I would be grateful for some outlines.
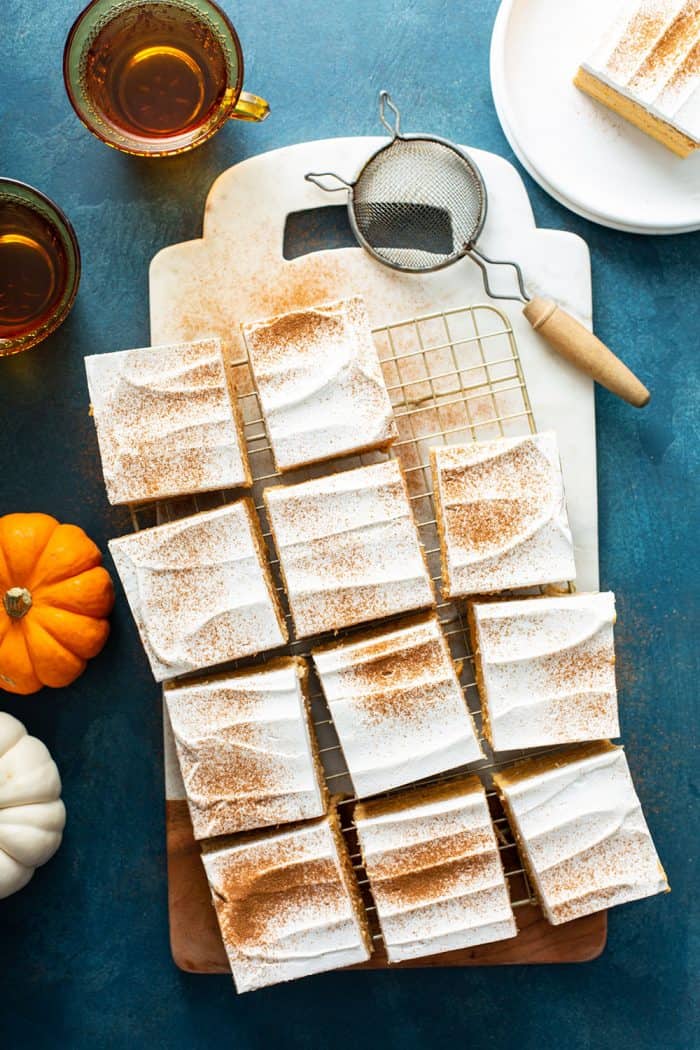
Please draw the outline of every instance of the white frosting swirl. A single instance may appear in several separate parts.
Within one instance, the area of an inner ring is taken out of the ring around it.
[[[395,962],[514,937],[517,931],[484,789],[477,777],[473,776],[452,784],[408,793],[386,802],[371,802],[357,808],[355,822],[389,961]]]
[[[364,301],[357,297],[273,318],[244,326],[245,337],[271,444],[278,469],[283,470],[328,459],[370,447],[385,447],[395,439],[397,432]]]
[[[88,357],[85,364],[108,498],[112,504],[134,503],[192,493],[251,485],[251,480],[236,407],[229,391],[220,341],[211,339],[190,343],[131,350]]]
[[[254,512],[248,500],[241,501],[113,540],[108,544],[157,681],[277,647],[287,640],[284,624],[273,600],[273,587],[267,566],[262,564],[254,533]]]
[[[506,802],[548,921],[557,924],[612,906],[665,891],[669,888],[636,794],[623,749],[603,742],[523,765],[521,770],[516,766],[495,779]]]
[[[486,716],[485,731],[494,750],[503,751],[552,744],[590,740],[619,735],[613,630],[615,619],[615,596],[611,592],[596,594],[576,594],[472,605],[482,704]]]

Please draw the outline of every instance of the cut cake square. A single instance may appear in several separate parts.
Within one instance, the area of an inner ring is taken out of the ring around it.
[[[110,541],[109,547],[154,674],[158,681],[275,648],[286,642],[288,637],[283,615],[266,558],[264,543],[252,502],[246,499]]]
[[[408,619],[379,630],[368,631],[311,652],[357,795],[370,795],[480,760],[483,756],[450,652],[436,615]]]
[[[335,811],[324,818],[276,831],[270,831],[219,843],[205,843],[202,857],[237,992],[243,992],[366,961],[372,952],[372,942],[351,863]]]
[[[613,628],[616,616],[614,594],[578,594],[470,604],[469,616],[478,687],[481,699],[484,732],[494,752],[595,739],[619,735]]]
[[[308,667],[302,658],[284,658],[244,671],[166,685],[164,693],[196,840],[279,824],[291,823],[324,815],[327,808],[327,794],[317,744],[312,726],[307,691]]]
[[[397,431],[364,301],[359,297],[307,308],[242,326],[277,469],[282,471],[369,449],[385,449],[396,439]]]
[[[591,55],[580,67],[573,81],[577,87],[661,143],[680,157],[687,157],[700,147],[700,5],[697,0],[623,0],[617,7],[616,16]]]
[[[136,503],[216,490],[252,485],[238,404],[226,370],[219,339],[208,339],[195,342],[144,348],[86,357],[85,364],[108,498],[111,504]]]
[[[295,626],[297,637],[306,637],[411,610],[433,606],[435,598],[401,468],[394,459],[292,485],[266,488],[264,499]]]
[[[520,849],[522,858],[548,922],[558,924],[627,902],[670,890],[634,788],[624,751],[605,740],[524,761],[493,775]]]
[[[430,450],[434,497],[441,548],[443,591],[444,597],[457,597],[567,581],[575,577],[574,549],[567,513],[557,440],[553,431],[456,446],[437,446]]]
[[[406,792],[389,799],[357,803],[353,816],[389,962],[396,962],[515,937],[517,930],[484,788],[477,776],[473,775],[448,782]]]

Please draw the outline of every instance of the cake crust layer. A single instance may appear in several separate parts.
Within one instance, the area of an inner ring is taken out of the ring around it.
[[[547,920],[556,925],[612,906],[667,891],[669,887],[636,794],[623,749],[605,741],[600,741],[529,760],[494,774],[494,781],[514,832],[528,873]]]
[[[516,936],[517,932],[485,792],[478,777],[471,775],[444,784],[407,791],[389,800],[376,800],[356,805],[355,824],[390,963],[464,948]]]
[[[205,846],[202,857],[237,992],[243,992],[366,961],[371,953],[371,940],[350,861],[334,812],[321,819],[276,832],[261,833]]]
[[[287,632],[266,558],[258,521],[252,502],[246,499],[109,541],[109,546],[156,680],[160,681],[275,648],[287,642]]]
[[[291,823],[321,816],[327,808],[328,798],[306,696],[307,664],[300,658],[283,658],[243,672],[219,675],[165,686],[164,693],[196,839],[204,839],[277,824]]]

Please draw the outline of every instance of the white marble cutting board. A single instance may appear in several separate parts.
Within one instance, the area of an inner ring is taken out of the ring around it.
[[[244,354],[239,324],[289,309],[359,293],[366,298],[372,323],[378,326],[432,311],[488,301],[478,268],[467,258],[442,271],[423,275],[401,274],[382,266],[358,247],[324,251],[285,261],[282,252],[287,214],[345,201],[345,193],[329,195],[303,180],[305,172],[333,170],[352,178],[365,160],[385,139],[368,137],[322,140],[284,148],[249,159],[225,171],[212,185],[205,207],[203,238],[167,247],[154,256],[150,269],[151,344],[218,335],[236,359]],[[595,421],[592,382],[552,352],[523,318],[518,302],[498,302],[513,324],[538,429],[556,429],[560,444],[576,554],[578,589],[598,589],[598,567]],[[525,186],[513,166],[494,154],[472,150],[487,184],[490,210],[478,245],[488,256],[519,260],[530,293],[548,294],[588,325],[592,322],[590,260],[586,243],[571,233],[536,228]],[[499,280],[510,286],[512,271],[505,270]]]
[[[326,195],[302,178],[307,171],[334,171],[352,178],[370,153],[386,140],[371,137],[324,140],[288,147],[247,160],[227,170],[213,184],[205,206],[203,238],[165,248],[154,257],[150,269],[151,345],[219,335],[234,360],[244,354],[239,324],[283,311],[359,293],[366,299],[372,323],[377,326],[437,310],[488,302],[478,268],[467,258],[440,272],[418,276],[394,272],[380,265],[358,247],[318,252],[289,261],[282,258],[285,223],[289,213],[344,202],[345,194]],[[559,437],[576,557],[578,590],[598,589],[598,551],[595,425],[593,383],[552,352],[523,319],[518,302],[498,302],[513,324],[538,429],[554,429]],[[592,322],[590,264],[587,246],[579,237],[563,231],[537,229],[524,185],[514,167],[494,154],[472,150],[487,184],[490,211],[478,246],[491,257],[519,260],[530,293],[548,294],[588,325]],[[166,717],[166,797],[171,800],[185,797]],[[504,271],[503,279],[509,288],[510,271]]]

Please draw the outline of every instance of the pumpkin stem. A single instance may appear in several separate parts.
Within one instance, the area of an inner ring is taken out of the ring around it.
[[[20,587],[13,587],[6,592],[3,599],[4,608],[8,616],[13,619],[19,620],[28,613],[32,606],[32,597],[30,592],[26,588]]]

